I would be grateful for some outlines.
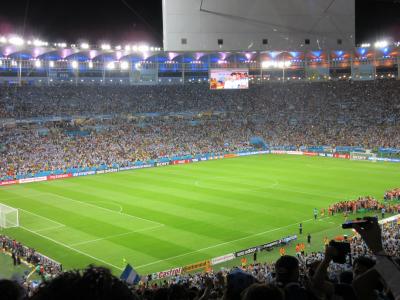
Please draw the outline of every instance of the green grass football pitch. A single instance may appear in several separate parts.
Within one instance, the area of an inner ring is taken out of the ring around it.
[[[303,222],[304,232],[317,236],[337,232],[341,220],[313,221],[313,208],[325,207],[334,202],[369,195],[382,199],[384,190],[400,186],[400,165],[387,163],[377,163],[313,157],[263,155],[174,166],[163,167],[13,186],[0,188],[0,202],[19,209],[21,227],[2,231],[21,242],[62,263],[65,268],[84,267],[91,263],[108,266],[117,274],[122,269],[124,257],[142,274],[159,271],[196,262],[275,240],[298,232],[298,223]]]

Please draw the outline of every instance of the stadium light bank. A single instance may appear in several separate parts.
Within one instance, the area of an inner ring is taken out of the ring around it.
[[[89,44],[87,43],[82,43],[80,46],[80,48],[85,50],[89,49]]]
[[[280,69],[289,68],[291,65],[291,61],[263,61],[261,64],[262,68],[265,69],[269,69],[273,68],[276,69]]]
[[[73,69],[77,69],[78,67],[79,66],[77,61],[73,61],[72,60],[71,65]]]
[[[102,44],[101,47],[102,50],[107,50],[105,51],[110,50],[111,50],[111,45],[109,44]]]
[[[21,46],[25,44],[24,38],[23,40],[22,38],[18,36],[14,36],[10,38],[9,37],[8,42],[11,44],[17,46]]]
[[[377,48],[385,48],[389,46],[389,42],[384,40],[380,41],[375,42],[374,47]]]

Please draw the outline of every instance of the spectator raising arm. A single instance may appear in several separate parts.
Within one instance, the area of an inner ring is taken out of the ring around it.
[[[377,261],[374,270],[376,270],[385,282],[396,300],[400,300],[400,268],[391,258],[387,256],[384,250],[382,242],[381,231],[378,222],[375,218],[370,218],[366,217],[364,218],[370,222],[364,225],[354,225],[354,229],[359,233],[372,252],[376,255]],[[371,270],[361,276],[353,283],[355,287],[359,284],[357,280],[365,281],[359,285],[365,288],[365,285],[376,275]]]

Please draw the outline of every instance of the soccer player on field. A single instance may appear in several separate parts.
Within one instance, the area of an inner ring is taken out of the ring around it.
[[[318,211],[317,208],[314,208],[314,212],[313,210],[314,215],[314,219],[316,220],[318,215]]]

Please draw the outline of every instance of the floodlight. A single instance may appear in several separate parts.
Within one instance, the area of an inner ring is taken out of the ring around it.
[[[36,60],[34,63],[34,64],[36,68],[40,68],[41,66],[42,65],[40,60]]]
[[[37,39],[33,41],[33,45],[38,47],[41,46],[45,45],[45,42],[44,42],[40,40]]]
[[[93,67],[93,62],[91,61],[88,62],[88,66],[91,70]]]
[[[127,61],[124,61],[120,62],[120,68],[123,70],[127,70],[129,67],[129,63]]]
[[[138,70],[141,68],[141,63],[139,62],[135,64],[135,69]]]
[[[21,37],[15,36],[8,39],[9,43],[17,46],[20,46],[24,44],[24,40]]]
[[[126,45],[125,47],[125,51],[130,51],[131,50],[131,46],[130,45]]]
[[[73,61],[72,60],[71,65],[73,69],[77,69],[79,65],[77,61]]]
[[[89,49],[89,44],[87,43],[83,43],[79,46],[83,49]]]
[[[117,50],[121,50],[123,48],[119,45],[114,48]]]
[[[49,63],[49,67],[52,68],[56,65],[55,64],[54,61],[50,61]]]
[[[143,45],[139,47],[139,51],[144,52],[150,51],[149,50],[149,46],[145,45]]]
[[[282,69],[287,68],[291,66],[291,61],[263,61],[261,64],[261,66],[263,69],[274,68]]]
[[[3,36],[1,37],[0,38],[0,42],[2,43],[6,43],[7,41],[7,39]]]
[[[271,68],[274,64],[274,62],[272,61],[264,61],[261,63],[261,67],[264,69]]]
[[[111,48],[112,47],[108,44],[102,44],[101,47],[102,50],[110,50]]]
[[[384,41],[378,41],[374,44],[375,48],[386,48],[389,44],[388,42],[383,40]]]
[[[132,50],[136,52],[137,50],[138,52],[138,46],[134,45],[133,47],[132,45]]]
[[[113,62],[109,62],[107,65],[107,69],[111,70],[115,69],[115,63]]]

